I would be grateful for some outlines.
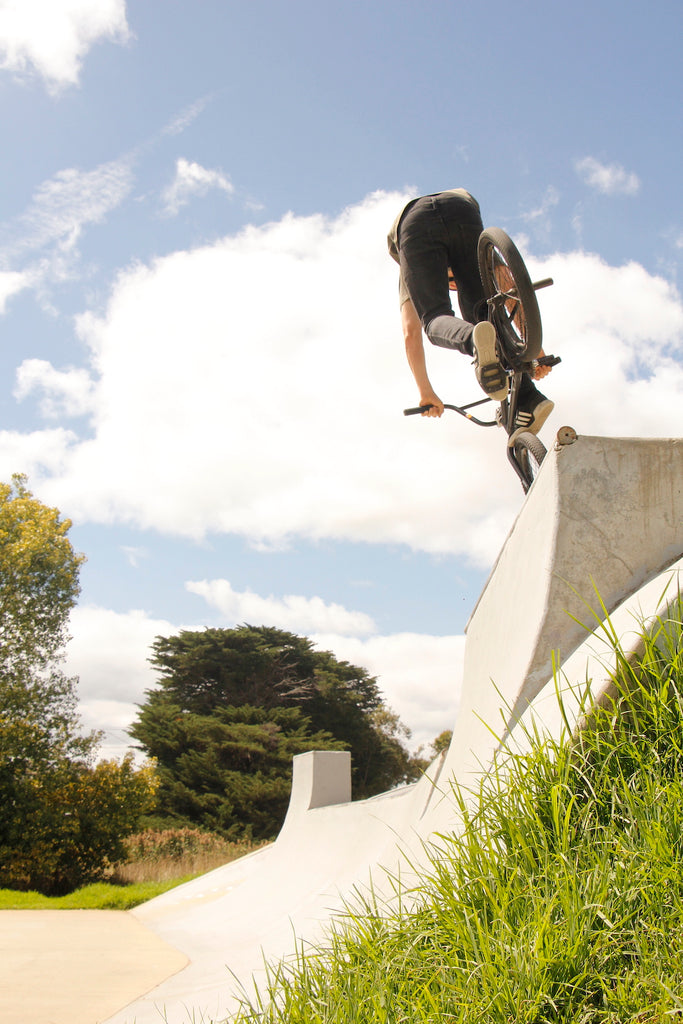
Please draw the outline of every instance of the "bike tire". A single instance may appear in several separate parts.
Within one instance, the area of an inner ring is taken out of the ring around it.
[[[546,448],[537,436],[530,432],[523,432],[518,436],[513,445],[515,460],[521,472],[521,477],[525,491],[527,491],[536,478],[547,452]]]
[[[503,356],[511,369],[519,369],[525,363],[538,357],[542,346],[542,329],[539,307],[531,279],[519,251],[506,232],[499,228],[486,228],[480,235],[478,246],[478,260],[480,273],[487,300],[498,294],[509,294],[509,299],[493,304],[493,320],[503,351]]]

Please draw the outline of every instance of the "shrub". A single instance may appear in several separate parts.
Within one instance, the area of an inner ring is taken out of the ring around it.
[[[261,845],[248,842],[231,842],[216,834],[197,829],[182,828],[160,830],[148,829],[128,837],[125,843],[126,857],[117,864],[112,875],[112,880],[123,884],[138,883],[150,881],[160,882],[187,875],[201,874],[250,853]]]
[[[131,754],[120,761],[103,761],[91,768],[79,763],[65,762],[55,767],[49,775],[24,777],[15,784],[15,790],[20,796],[13,809],[11,825],[5,832],[0,850],[0,886],[26,891],[35,890],[47,895],[61,895],[105,876],[112,863],[125,856],[125,839],[136,827],[141,816],[150,806],[154,796],[156,782],[153,767],[135,769]]]

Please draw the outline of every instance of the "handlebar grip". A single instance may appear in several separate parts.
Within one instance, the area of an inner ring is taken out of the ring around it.
[[[554,366],[561,362],[561,357],[552,355],[546,355],[537,360],[538,365],[547,366]]]
[[[402,412],[406,416],[416,415],[421,414],[434,407],[430,404],[406,409]]]

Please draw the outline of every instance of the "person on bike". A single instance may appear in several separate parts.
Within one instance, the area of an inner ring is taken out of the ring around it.
[[[479,204],[471,194],[461,187],[411,200],[399,213],[388,235],[389,254],[400,265],[399,300],[407,359],[419,391],[421,405],[432,406],[423,415],[441,417],[445,408],[433,389],[427,371],[422,330],[433,345],[459,351],[473,357],[477,381],[488,396],[501,402],[508,394],[508,379],[499,359],[495,327],[486,319],[487,307],[478,265],[477,246],[483,227]],[[522,431],[539,432],[555,405],[536,388],[528,374],[523,374],[518,408],[509,443]],[[449,291],[456,291],[462,319],[456,317],[451,304]],[[542,366],[535,369],[535,380],[545,376],[551,368]]]

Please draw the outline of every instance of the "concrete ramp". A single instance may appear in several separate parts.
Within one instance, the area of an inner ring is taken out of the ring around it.
[[[509,723],[519,717],[551,673],[551,651],[565,659],[603,616],[601,602],[609,612],[681,555],[683,542],[683,440],[633,440],[581,437],[573,445],[558,446],[543,465],[531,498],[524,504],[466,627],[467,639],[461,710],[476,706],[483,680],[493,679],[511,704]]]
[[[611,636],[617,635],[622,653],[630,662],[642,654],[642,628],[659,629],[660,623],[666,624],[672,613],[680,617],[680,599],[683,592],[683,557],[667,570],[657,576],[614,610],[609,617],[609,630],[602,623],[562,665],[554,678],[549,680],[525,712],[519,725],[510,732],[506,747],[515,753],[526,752],[535,729],[541,734],[559,738],[568,728],[575,731],[590,719],[591,708],[608,696],[614,696],[613,675],[617,668]],[[586,686],[588,679],[591,685],[591,701],[587,701]]]
[[[468,624],[462,702],[451,745],[420,782],[365,801],[349,802],[350,770],[348,754],[316,751],[295,758],[290,810],[278,840],[269,847],[182,886],[131,912],[137,920],[190,959],[189,965],[109,1019],[109,1024],[184,1024],[191,1019],[220,1021],[236,1008],[240,983],[251,992],[253,979],[263,980],[262,962],[289,956],[300,946],[319,941],[344,902],[369,883],[389,894],[397,871],[405,878],[440,832],[459,827],[449,792],[452,784],[472,786],[489,767],[501,743],[524,745],[522,725],[533,716],[556,736],[565,726],[557,711],[550,652],[561,652],[569,717],[581,714],[580,702],[570,702],[588,673],[596,679],[595,692],[606,686],[610,673],[599,662],[607,647],[594,630],[604,616],[596,590],[624,636],[636,635],[638,616],[647,618],[666,609],[683,577],[683,442],[679,440],[636,440],[587,437],[551,451],[525,501]]]
[[[468,623],[460,710],[443,773],[462,782],[486,769],[494,753],[552,675],[552,656],[564,662],[608,613],[683,554],[683,439],[639,439],[580,437],[576,442],[550,451],[497,560]]]

